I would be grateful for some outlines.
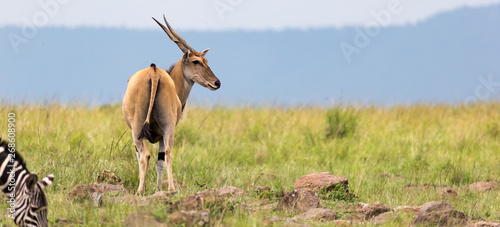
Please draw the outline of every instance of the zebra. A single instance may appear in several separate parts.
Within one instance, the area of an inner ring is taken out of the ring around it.
[[[21,226],[48,226],[47,213],[47,201],[43,190],[52,184],[54,180],[54,176],[50,174],[39,181],[36,174],[31,174],[26,167],[26,163],[16,150],[13,143],[8,143],[0,138],[0,188],[7,196],[10,204],[8,217],[13,219],[16,225]]]

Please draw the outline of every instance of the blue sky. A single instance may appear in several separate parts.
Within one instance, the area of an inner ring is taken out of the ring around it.
[[[272,1],[262,0],[187,0],[183,1],[161,0],[148,0],[144,1],[126,0],[108,0],[104,1],[90,0],[55,0],[21,1],[10,0],[3,2],[0,11],[0,27],[9,25],[22,26],[28,23],[37,23],[41,26],[88,27],[99,27],[137,29],[157,29],[156,25],[151,23],[150,16],[160,17],[163,13],[180,30],[203,31],[242,30],[252,31],[294,29],[312,29],[333,27],[338,28],[349,26],[363,26],[374,20],[373,15],[383,10],[388,10],[396,5],[401,9],[400,13],[393,15],[389,21],[388,25],[402,25],[415,24],[426,20],[437,14],[454,10],[464,7],[473,7],[486,6],[496,3],[500,3],[500,0],[364,0],[341,1],[337,0],[276,0]]]
[[[0,100],[28,101],[58,100],[66,103],[76,100],[98,104],[121,101],[129,75],[155,62],[158,67],[167,68],[183,55],[151,18],[166,15],[172,26],[197,50],[210,49],[207,58],[212,69],[222,82],[222,88],[214,93],[195,84],[190,97],[190,103],[207,104],[227,104],[328,105],[334,102],[385,104],[403,104],[424,102],[439,103],[454,103],[499,99],[500,89],[500,1],[471,0],[421,1],[378,0],[368,1],[278,1],[220,0],[200,1],[196,0],[176,1],[113,1],[42,0],[38,1],[6,1],[0,11]]]

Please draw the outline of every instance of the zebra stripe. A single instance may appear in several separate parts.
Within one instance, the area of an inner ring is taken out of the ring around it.
[[[0,188],[7,196],[8,200],[11,205],[9,211],[9,217],[14,219],[14,222],[19,226],[48,226],[47,213],[47,201],[43,190],[54,182],[54,176],[50,174],[39,181],[37,175],[29,172],[23,159],[17,151],[13,150],[9,150],[8,143],[0,139]]]

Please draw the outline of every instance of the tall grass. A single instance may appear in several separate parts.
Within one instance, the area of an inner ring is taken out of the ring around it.
[[[442,200],[439,190],[407,190],[406,185],[441,185],[454,186],[459,196],[449,200],[456,208],[477,219],[500,220],[500,197],[498,191],[480,193],[467,190],[466,185],[477,181],[500,180],[500,143],[499,139],[500,103],[483,103],[469,106],[428,105],[384,107],[341,107],[329,109],[323,107],[301,108],[247,108],[217,107],[211,108],[189,107],[175,131],[173,177],[187,187],[172,197],[173,201],[203,189],[200,185],[215,188],[232,185],[243,189],[250,196],[241,199],[244,204],[261,198],[252,194],[254,186],[270,186],[274,197],[293,189],[294,180],[305,174],[328,171],[335,175],[348,177],[350,191],[356,193],[359,201],[367,203],[381,202],[391,206],[406,205],[420,205],[428,201]],[[144,208],[137,207],[133,204],[108,203],[99,209],[90,204],[71,200],[67,194],[75,185],[95,182],[99,172],[111,170],[120,176],[129,192],[134,193],[138,185],[138,166],[130,131],[122,119],[120,105],[89,107],[82,105],[45,104],[15,105],[3,104],[0,108],[0,135],[5,137],[7,133],[7,113],[16,112],[17,146],[27,161],[29,170],[42,176],[53,172],[57,180],[47,191],[49,206],[49,221],[53,225],[59,218],[87,225],[120,225],[128,214],[140,210],[149,210],[165,220],[168,210],[165,204],[153,204]],[[264,216],[274,215],[265,212],[249,213],[238,209],[217,216],[214,222],[223,225],[262,225]],[[146,182],[146,194],[153,194],[156,180],[155,165],[158,145],[147,145],[152,156]],[[6,218],[0,218],[0,224],[13,224]],[[8,203],[1,203],[0,209],[6,210]],[[324,203],[334,208],[335,200]]]
[[[342,138],[350,136],[354,134],[357,124],[357,118],[354,108],[348,108],[337,106],[327,111],[327,119],[326,138]]]

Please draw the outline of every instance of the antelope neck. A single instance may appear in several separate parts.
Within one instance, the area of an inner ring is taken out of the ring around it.
[[[186,103],[190,93],[192,87],[194,83],[195,82],[191,81],[185,77],[184,72],[182,59],[180,59],[172,70],[170,74],[170,75],[174,82],[176,88],[176,92],[182,105],[183,110]]]

